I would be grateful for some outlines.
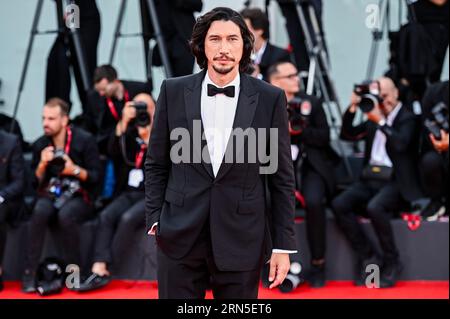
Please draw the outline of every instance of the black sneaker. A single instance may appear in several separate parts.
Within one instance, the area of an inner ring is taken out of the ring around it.
[[[81,283],[79,288],[77,289],[73,289],[79,292],[85,292],[94,290],[99,289],[107,285],[111,280],[111,276],[106,275],[102,276],[101,276],[97,274],[93,273],[82,283]]]
[[[321,264],[323,265],[311,265],[310,269],[306,275],[306,279],[311,287],[314,288],[320,288],[324,287],[326,283],[325,270],[325,264]]]
[[[365,286],[367,277],[370,273],[371,272],[367,272],[367,266],[372,264],[375,265],[380,265],[379,261],[375,255],[363,259],[359,258],[357,264],[356,263],[355,277],[354,284],[357,286]]]
[[[437,200],[433,200],[425,207],[421,213],[421,217],[425,220],[430,221],[434,221],[438,220],[438,218],[444,215],[446,211],[446,209],[444,205],[441,201]]]
[[[22,291],[25,293],[32,293],[36,292],[35,274],[31,272],[27,271],[26,271],[23,276],[22,281]]]
[[[396,263],[392,263],[384,265],[381,272],[380,284],[380,288],[387,288],[394,287],[403,269],[403,265],[399,262],[394,262]]]

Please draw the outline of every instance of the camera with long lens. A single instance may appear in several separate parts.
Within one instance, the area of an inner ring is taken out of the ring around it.
[[[380,95],[380,91],[379,84],[375,88],[373,85],[373,81],[367,81],[360,84],[354,84],[354,93],[362,98],[358,106],[363,113],[368,113],[372,111],[376,106],[382,104],[383,100]]]
[[[60,149],[55,149],[54,152],[54,156],[52,160],[48,163],[47,169],[52,176],[55,176],[61,174],[65,167],[65,162],[66,162],[64,158],[65,153],[64,150]]]
[[[81,191],[81,185],[79,181],[75,179],[64,177],[66,178],[54,177],[50,179],[50,181],[47,190],[48,194],[53,201],[53,205],[55,209],[61,209],[67,202],[69,200],[75,195]]]
[[[296,97],[288,102],[288,118],[290,125],[289,131],[291,135],[299,135],[307,127],[309,123],[309,119],[312,109],[312,105],[309,100],[298,98],[300,97]]]
[[[42,296],[46,296],[59,293],[62,291],[64,284],[64,264],[55,258],[48,258],[40,264],[37,270],[36,275],[36,289],[38,293]]]
[[[298,262],[292,262],[290,268],[289,272],[286,277],[282,284],[279,285],[279,290],[284,293],[286,293],[290,292],[294,290],[301,284],[306,281],[305,280],[301,275],[303,269],[301,264]]]
[[[424,124],[427,129],[438,141],[442,139],[441,133],[441,129],[447,133],[449,132],[448,110],[448,106],[444,103],[440,102],[432,108],[431,113],[431,119],[427,118],[424,123]]]
[[[135,122],[136,126],[141,127],[145,127],[151,124],[151,119],[147,109],[147,104],[144,102],[135,102],[131,105],[136,109],[136,115]]]

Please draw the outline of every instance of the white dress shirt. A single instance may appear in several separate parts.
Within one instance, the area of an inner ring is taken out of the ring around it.
[[[254,55],[253,63],[257,65],[259,65],[260,64],[265,51],[267,47],[267,41],[265,41],[261,47]]]
[[[393,167],[392,162],[387,153],[386,148],[386,143],[387,139],[385,134],[379,129],[376,132],[372,147],[371,153],[370,164],[373,165]],[[399,103],[389,114],[386,119],[386,125],[392,126],[393,123],[400,110],[402,107],[402,103]]]

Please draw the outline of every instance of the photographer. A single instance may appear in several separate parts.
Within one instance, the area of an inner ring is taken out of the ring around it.
[[[408,209],[410,204],[422,197],[416,177],[417,173],[416,121],[415,116],[406,109],[398,99],[398,90],[390,78],[380,78],[379,80],[361,85],[356,87],[351,99],[351,105],[344,114],[341,134],[341,138],[351,141],[365,140],[365,166],[359,181],[334,199],[332,205],[338,223],[357,254],[358,259],[355,284],[364,286],[366,278],[366,265],[371,264],[377,264],[374,253],[374,249],[358,222],[357,215],[365,211],[371,220],[383,252],[383,261],[381,270],[380,287],[384,288],[394,286],[401,272],[402,268],[390,221],[394,213],[402,209]],[[366,114],[368,120],[356,126],[352,125],[358,107]]]
[[[280,61],[290,62],[291,60],[290,53],[286,50],[273,45],[269,42],[270,36],[270,26],[269,19],[263,11],[257,8],[248,8],[241,11],[241,13],[249,29],[255,38],[255,52],[252,56],[253,69],[252,76],[262,79],[267,80],[267,71],[270,66]]]
[[[449,92],[449,81],[446,81],[430,86],[426,92],[423,101],[423,112],[422,116],[423,126],[423,133],[421,141],[421,154],[420,167],[422,186],[426,195],[432,200],[423,211],[421,215],[425,219],[432,221],[448,212],[448,193],[447,191],[449,183],[449,154],[448,150],[449,146],[448,114]]]
[[[291,133],[292,155],[296,172],[297,189],[301,190],[305,200],[307,234],[311,255],[311,268],[308,280],[313,287],[321,287],[325,285],[325,255],[326,233],[326,216],[325,207],[326,199],[333,196],[335,186],[334,175],[334,166],[337,156],[330,146],[330,133],[325,113],[319,100],[300,91],[300,81],[296,67],[291,62],[279,62],[268,69],[268,76],[270,83],[284,90],[288,101],[289,127]]]
[[[80,236],[78,226],[93,213],[93,204],[92,191],[99,179],[99,154],[94,138],[89,134],[80,129],[69,126],[68,104],[59,98],[52,98],[44,105],[42,120],[45,135],[39,138],[33,145],[33,154],[32,167],[34,171],[38,192],[38,196],[28,225],[27,250],[23,283],[23,292],[35,292],[34,279],[44,242],[47,225],[50,219],[56,218],[61,229],[61,240],[66,254],[65,263],[70,264],[80,264]]]
[[[111,137],[109,143],[110,156],[118,163],[121,170],[118,176],[118,196],[100,214],[100,221],[98,231],[98,236],[95,243],[95,250],[94,263],[91,270],[91,275],[81,285],[79,291],[88,291],[102,287],[109,283],[111,275],[107,267],[113,262],[112,245],[113,239],[119,246],[117,255],[122,257],[127,249],[132,243],[130,243],[131,236],[137,228],[144,225],[145,206],[144,197],[144,173],[142,169],[145,155],[150,135],[155,106],[153,99],[148,94],[138,94],[133,101],[125,104],[121,121],[117,124],[115,132]]]
[[[2,271],[2,261],[5,249],[7,234],[7,220],[20,210],[24,188],[24,162],[22,154],[20,139],[16,135],[9,134],[0,130],[0,291],[3,290]]]
[[[86,124],[90,132],[96,136],[99,150],[102,155],[107,155],[108,151],[108,139],[113,132],[122,115],[122,110],[125,104],[133,99],[138,93],[146,93],[151,95],[152,86],[148,83],[132,81],[119,80],[116,69],[110,65],[103,65],[96,68],[94,75],[94,84],[95,90],[89,92],[88,97],[89,107],[85,118]]]

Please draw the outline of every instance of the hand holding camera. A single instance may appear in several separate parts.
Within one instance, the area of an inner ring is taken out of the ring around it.
[[[52,146],[48,146],[41,151],[41,157],[40,162],[45,165],[46,165],[54,159],[54,152],[55,148]]]
[[[441,139],[438,140],[434,135],[435,134],[430,133],[429,136],[435,150],[439,153],[447,152],[449,148],[449,133],[441,129],[440,133]]]

